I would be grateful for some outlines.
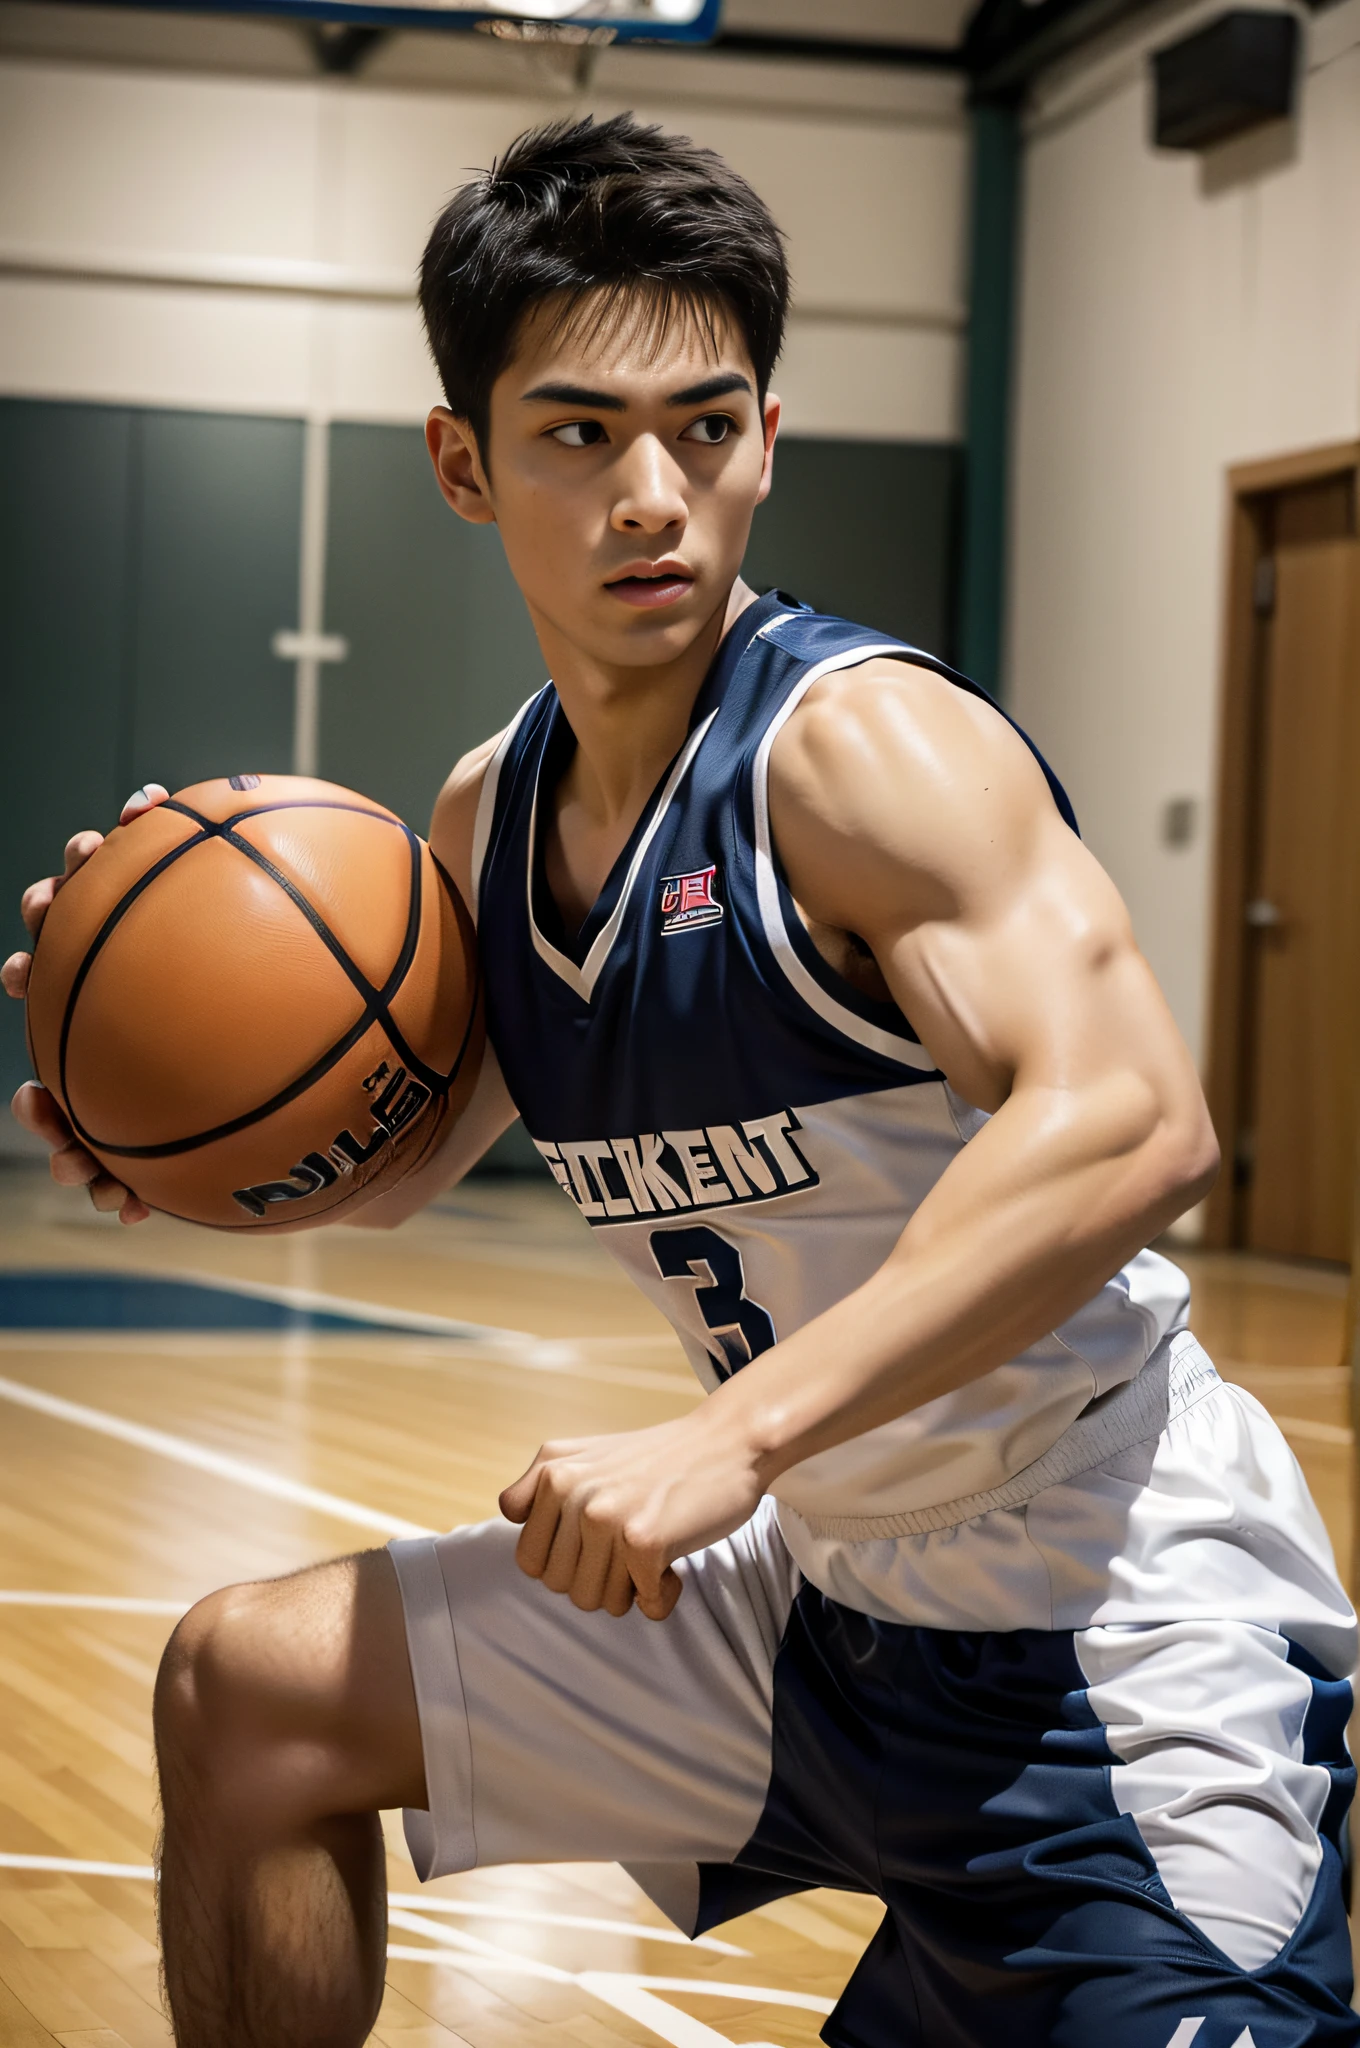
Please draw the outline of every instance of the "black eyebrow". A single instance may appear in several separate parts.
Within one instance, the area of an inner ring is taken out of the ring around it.
[[[753,392],[750,381],[738,371],[717,374],[683,390],[668,396],[665,402],[668,406],[679,407],[721,398],[737,391]]]
[[[548,402],[618,413],[627,411],[626,401],[613,394],[565,382],[549,381],[538,385],[522,395],[522,402]],[[714,375],[667,397],[665,402],[668,407],[682,407],[718,399],[738,391],[753,392],[749,379],[741,373],[733,371]]]
[[[626,410],[625,401],[614,395],[565,382],[550,382],[536,386],[522,395],[522,402],[543,401],[586,407],[590,409],[622,412]]]

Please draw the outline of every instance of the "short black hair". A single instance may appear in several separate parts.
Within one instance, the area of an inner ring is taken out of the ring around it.
[[[420,268],[420,301],[429,343],[451,411],[471,424],[485,456],[491,388],[514,355],[524,319],[537,303],[556,297],[564,322],[598,294],[598,317],[608,320],[641,296],[658,336],[676,315],[696,317],[712,338],[716,320],[731,319],[747,345],[762,400],[780,351],[790,289],[782,235],[760,197],[717,153],[623,114],[605,122],[564,120],[526,132],[485,172],[456,192],[432,229]]]

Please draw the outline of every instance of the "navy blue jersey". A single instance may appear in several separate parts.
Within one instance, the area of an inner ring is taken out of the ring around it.
[[[474,839],[474,885],[491,1039],[522,1120],[564,1191],[675,1326],[699,1377],[710,1388],[858,1286],[884,1261],[920,1200],[987,1119],[951,1091],[897,1005],[861,994],[827,964],[807,934],[785,879],[768,821],[768,760],[775,736],[819,676],[883,656],[925,667],[970,692],[975,686],[922,651],[773,594],[749,606],[726,635],[696,700],[686,743],[665,773],[579,932],[567,934],[543,877],[542,829],[575,742],[551,683],[523,708],[488,766]],[[791,1548],[912,1532],[1047,1484],[1157,1426],[1155,1375],[1135,1399],[1123,1399],[1186,1310],[1185,1281],[1165,1260],[1143,1253],[1062,1329],[997,1371],[789,1471],[775,1486]],[[1076,829],[1065,794],[1040,758],[1059,812]]]

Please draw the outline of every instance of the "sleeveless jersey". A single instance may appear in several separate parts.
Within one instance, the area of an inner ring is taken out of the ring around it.
[[[800,921],[772,839],[766,790],[775,735],[819,676],[883,655],[925,667],[979,696],[975,686],[928,654],[774,594],[751,604],[727,633],[696,701],[686,742],[661,781],[578,934],[568,939],[544,879],[539,842],[547,805],[576,743],[550,683],[522,709],[488,766],[475,830],[473,870],[490,1039],[526,1127],[562,1189],[676,1330],[698,1377],[709,1390],[865,1282],[886,1259],[917,1205],[987,1119],[952,1092],[898,1007],[853,989],[823,959]],[[1185,1322],[1189,1287],[1176,1267],[1145,1251],[1065,1325],[1004,1366],[787,1471],[773,1487],[791,1550],[815,1580],[817,1548],[952,1528],[994,1507],[1016,1504],[1157,1432],[1166,1416],[1166,1339]],[[1066,822],[1076,825],[1058,782],[1029,740]]]

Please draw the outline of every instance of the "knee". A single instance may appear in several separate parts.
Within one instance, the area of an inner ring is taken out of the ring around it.
[[[395,1575],[384,1553],[376,1551],[314,1567],[284,1578],[226,1588],[201,1601],[183,1618],[166,1647],[156,1685],[154,1723],[163,1800],[174,1801],[182,1785],[228,1808],[234,1800],[274,1799],[301,1813],[420,1803],[408,1793],[424,1785],[419,1726],[405,1653],[405,1629]]]
[[[262,1684],[260,1631],[269,1608],[264,1585],[243,1584],[222,1589],[197,1602],[176,1626],[161,1659],[154,1695],[154,1720],[157,1748],[163,1764],[168,1754],[189,1767],[210,1753],[220,1760],[224,1747],[233,1740],[248,1739],[269,1714],[268,1686]]]

